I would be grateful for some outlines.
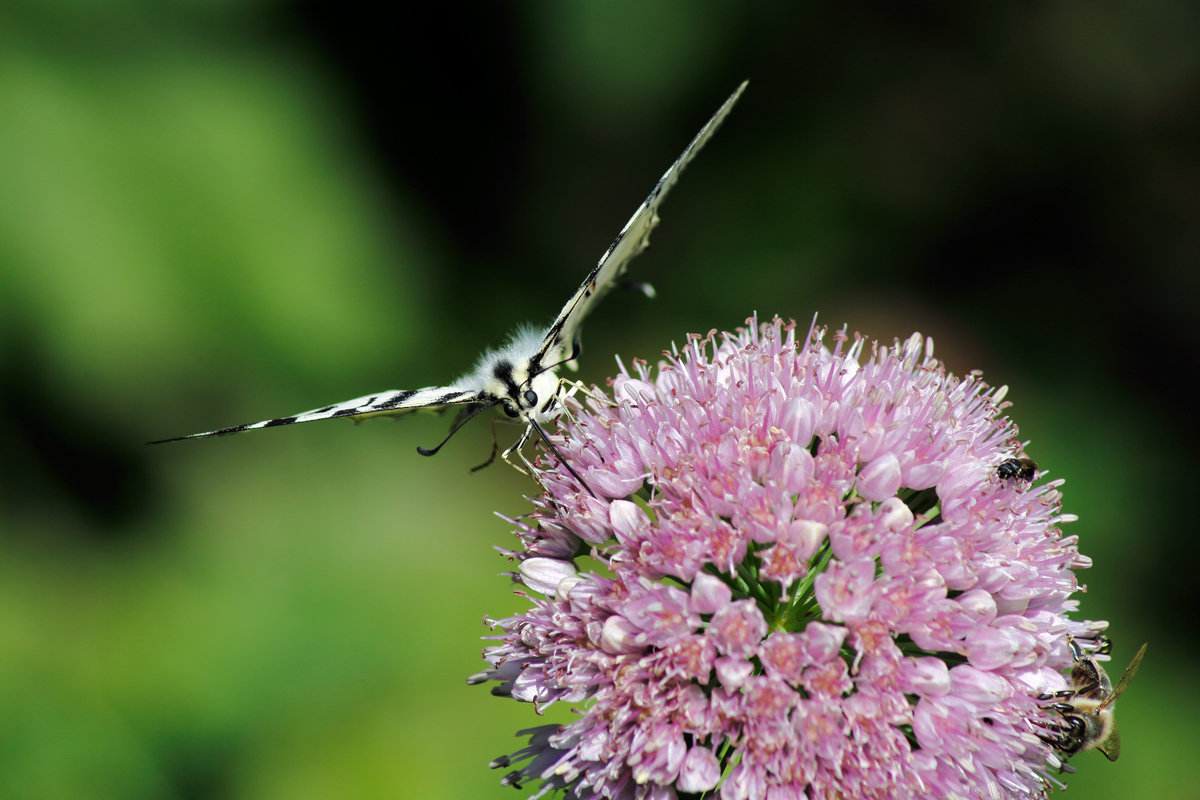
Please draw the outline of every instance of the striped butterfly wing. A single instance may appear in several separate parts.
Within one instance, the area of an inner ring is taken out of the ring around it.
[[[499,351],[486,353],[472,375],[465,376],[460,382],[484,387],[506,377],[511,385],[499,388],[429,387],[412,390],[389,390],[292,415],[151,442],[152,444],[236,433],[243,431],[337,418],[363,419],[378,416],[399,417],[422,411],[440,412],[458,406],[463,412],[450,434],[477,412],[502,403],[511,409],[522,407],[522,400],[533,379],[564,364],[577,369],[574,359],[580,324],[592,308],[626,272],[628,263],[648,246],[650,233],[658,222],[657,209],[688,164],[713,135],[747,86],[744,81],[715,113],[665,173],[619,233],[573,296],[569,299],[534,351],[528,354],[520,337]],[[520,385],[511,382],[514,373],[521,373]],[[527,346],[533,350],[536,339]],[[533,426],[532,416],[526,419]]]
[[[533,362],[544,370],[565,362],[574,369],[577,365],[572,359],[581,323],[592,308],[626,272],[629,262],[648,247],[650,234],[659,221],[657,210],[686,167],[716,131],[746,88],[748,82],[744,80],[709,120],[665,173],[606,250],[577,291],[567,302],[550,328],[544,341]]]
[[[230,434],[250,430],[339,418],[360,420],[373,417],[400,417],[423,411],[439,412],[455,406],[490,406],[500,401],[486,392],[450,387],[426,387],[413,390],[392,390],[375,393],[292,415],[151,442],[152,444]]]

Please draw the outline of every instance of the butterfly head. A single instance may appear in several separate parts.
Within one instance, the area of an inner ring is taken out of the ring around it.
[[[546,369],[535,371],[527,364],[516,365],[513,373],[514,383],[507,397],[506,406],[512,406],[517,416],[528,417],[541,423],[558,415],[560,408],[557,399],[559,380],[554,369]]]
[[[500,400],[506,415],[513,418],[531,418],[542,422],[558,415],[558,404],[555,398],[559,382],[554,369],[539,369],[528,359],[511,360],[507,358],[498,358],[490,366],[484,391]]]
[[[525,383],[522,399],[525,408],[539,421],[544,421],[557,416],[561,411],[561,406],[558,400],[559,386],[560,382],[555,369],[546,369],[529,377]]]

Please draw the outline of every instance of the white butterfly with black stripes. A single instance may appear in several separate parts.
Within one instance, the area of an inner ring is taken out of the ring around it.
[[[467,421],[483,411],[498,406],[509,417],[526,423],[520,438],[502,454],[505,459],[515,450],[519,451],[534,431],[545,437],[541,425],[561,413],[559,367],[577,368],[580,325],[588,313],[625,273],[629,262],[647,247],[650,234],[658,221],[657,209],[688,164],[711,137],[748,85],[744,81],[717,111],[664,174],[547,330],[524,326],[518,329],[501,348],[484,352],[472,371],[448,386],[378,392],[298,414],[152,442],[156,444],[336,418],[363,419],[376,416],[398,417],[422,411],[444,411],[454,406],[461,409],[446,439],[434,449],[417,448],[423,455],[432,455]]]

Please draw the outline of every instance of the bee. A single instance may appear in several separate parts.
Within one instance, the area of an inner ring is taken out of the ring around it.
[[[1036,462],[1028,458],[1022,457],[1020,458],[1009,458],[999,464],[997,468],[998,478],[1005,479],[1015,478],[1028,483],[1033,480],[1038,466]]]
[[[1147,644],[1141,646],[1114,689],[1106,672],[1089,654],[1084,652],[1072,637],[1068,636],[1067,643],[1073,660],[1069,689],[1040,695],[1039,700],[1056,700],[1050,707],[1062,717],[1060,723],[1047,727],[1041,738],[1059,752],[1068,757],[1088,749],[1097,749],[1111,761],[1116,761],[1120,752],[1120,741],[1114,714],[1116,700],[1122,695],[1141,663]],[[1097,637],[1097,652],[1106,653],[1111,650],[1111,641],[1104,637]]]

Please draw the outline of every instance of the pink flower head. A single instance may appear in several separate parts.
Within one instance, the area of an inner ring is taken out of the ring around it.
[[[887,348],[839,333],[828,350],[818,329],[799,342],[792,324],[753,321],[738,333],[694,338],[653,371],[641,363],[612,380],[612,397],[593,396],[566,419],[556,448],[585,483],[547,459],[538,475],[546,491],[517,532],[525,547],[519,578],[542,595],[528,611],[494,623],[504,631],[484,654],[490,668],[475,679],[497,681],[496,693],[546,706],[561,700],[579,705],[572,723],[531,729],[528,747],[493,764],[516,767],[504,782],[565,790],[568,798],[673,798],[681,793],[743,798],[1035,797],[1047,791],[1047,770],[1062,763],[1039,734],[1055,721],[1038,694],[1062,686],[1066,635],[1094,639],[1105,623],[1071,621],[1077,570],[1090,563],[1061,531],[1059,480],[1038,485],[998,473],[996,465],[1021,452],[1014,425],[1001,414],[1004,390],[947,373],[919,334]],[[574,558],[588,553],[602,564],[607,576],[577,571]]]

